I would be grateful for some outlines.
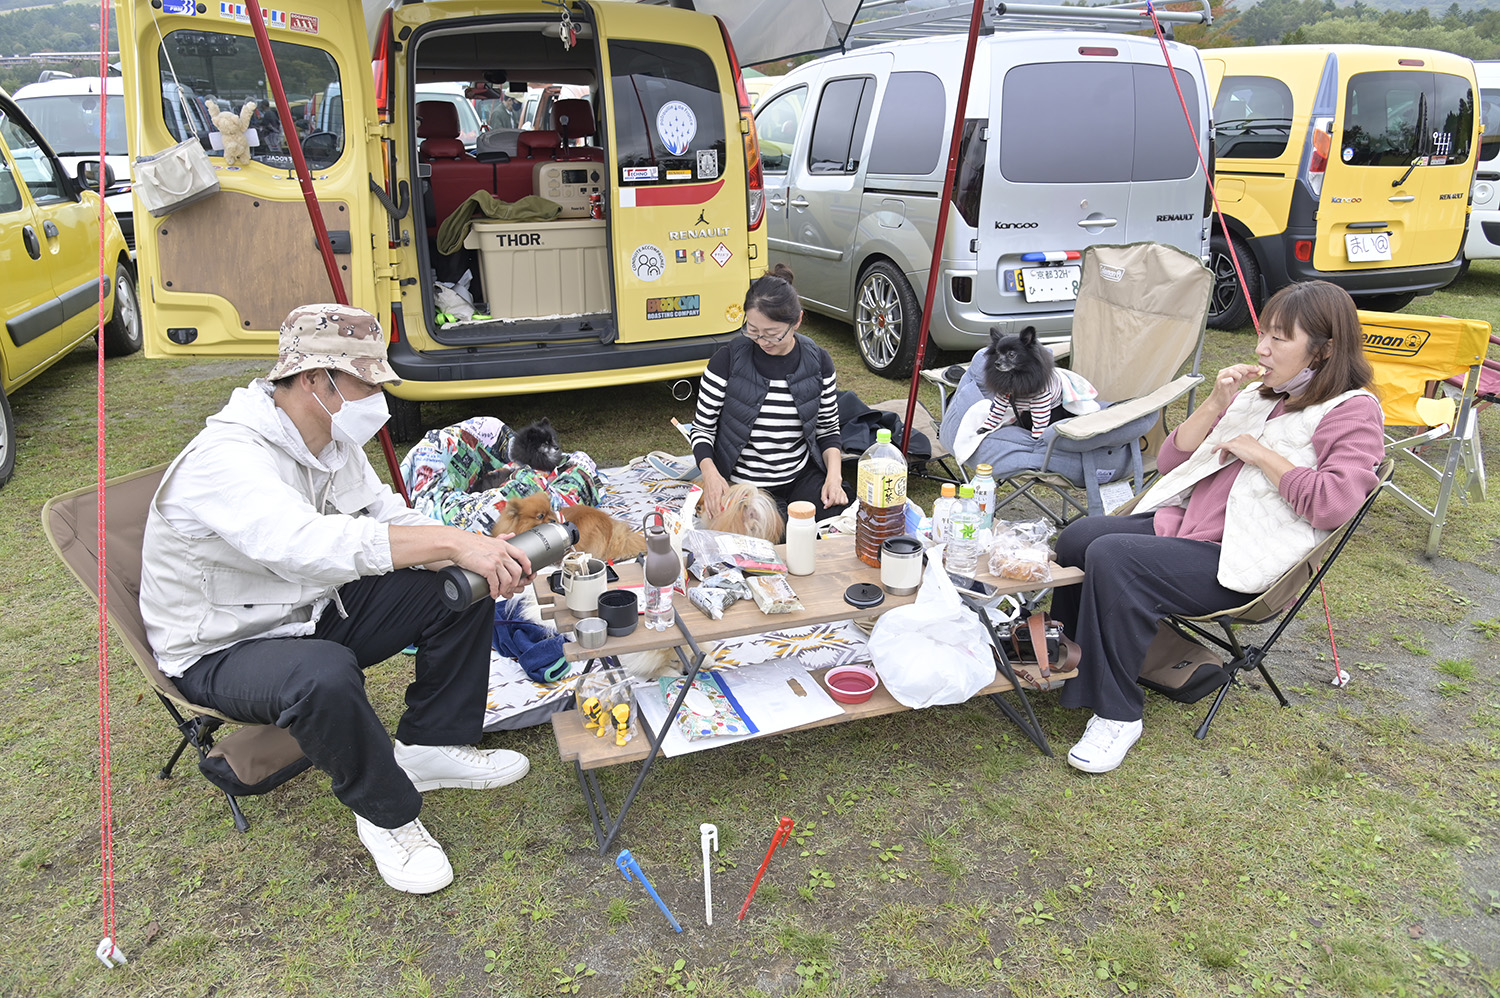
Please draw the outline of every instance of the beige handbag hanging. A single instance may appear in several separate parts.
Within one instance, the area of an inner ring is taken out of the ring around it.
[[[153,217],[161,217],[218,192],[220,188],[217,172],[203,147],[194,122],[193,110],[182,87],[178,84],[175,89],[184,106],[184,120],[192,136],[165,151],[155,155],[137,157],[132,170],[132,183],[137,198]],[[158,25],[158,34],[175,85],[176,77]]]

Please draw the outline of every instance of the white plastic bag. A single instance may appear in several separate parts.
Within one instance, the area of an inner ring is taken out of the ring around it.
[[[879,617],[867,643],[876,672],[894,699],[911,709],[965,702],[996,678],[996,669],[988,633],[977,615],[967,608],[943,568],[942,546],[930,549],[920,591],[914,604],[893,609]]]

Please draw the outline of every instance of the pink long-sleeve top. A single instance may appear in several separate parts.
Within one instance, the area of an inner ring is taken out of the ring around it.
[[[1296,467],[1283,474],[1278,491],[1297,514],[1319,529],[1334,529],[1348,521],[1377,484],[1376,468],[1384,456],[1383,417],[1378,401],[1364,394],[1346,400],[1327,412],[1312,434],[1316,468]],[[1235,459],[1194,486],[1186,506],[1164,506],[1157,510],[1154,525],[1155,535],[1219,543],[1223,540],[1226,510],[1230,491],[1244,463]],[[1164,474],[1185,461],[1191,453],[1176,446],[1176,429],[1165,440],[1157,459],[1158,469]],[[1274,406],[1270,420],[1285,415],[1285,398]]]

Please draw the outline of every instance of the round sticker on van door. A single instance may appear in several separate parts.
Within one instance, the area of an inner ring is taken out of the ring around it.
[[[644,244],[639,246],[632,252],[630,266],[635,275],[642,281],[655,281],[661,276],[664,270],[666,259],[661,249],[653,244]]]
[[[689,149],[691,141],[696,134],[697,122],[696,116],[690,107],[683,102],[674,100],[663,105],[658,113],[656,121],[659,136],[665,148],[670,154],[678,156],[684,155]]]
[[[1347,163],[1353,159],[1355,151],[1352,147],[1345,147],[1342,151],[1342,160]]]

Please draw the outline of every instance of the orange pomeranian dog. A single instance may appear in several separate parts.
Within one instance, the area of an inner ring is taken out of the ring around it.
[[[642,554],[646,549],[644,536],[597,508],[580,505],[563,507],[560,512],[562,519],[575,525],[580,535],[579,543],[573,548],[607,561],[620,560]],[[493,534],[519,533],[555,519],[550,500],[544,492],[509,500],[498,515]]]

